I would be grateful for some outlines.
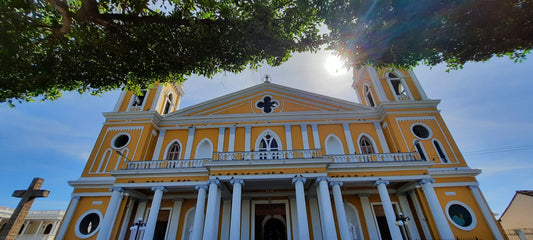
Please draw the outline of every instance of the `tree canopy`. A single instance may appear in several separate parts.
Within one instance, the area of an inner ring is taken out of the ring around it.
[[[452,68],[460,67],[467,61],[484,61],[495,55],[508,55],[519,61],[533,46],[533,4],[528,0],[301,0],[82,0],[1,0],[0,5],[0,102],[29,101],[36,97],[55,100],[64,91],[90,92],[95,94],[122,87],[137,90],[158,82],[182,81],[192,74],[211,76],[221,71],[238,72],[248,67],[256,67],[265,62],[275,66],[287,60],[293,52],[315,51],[323,44],[343,56],[349,66],[360,67],[369,64],[380,66],[411,67],[421,63],[432,65],[445,62]],[[321,23],[331,30],[325,35],[320,35],[318,30]]]

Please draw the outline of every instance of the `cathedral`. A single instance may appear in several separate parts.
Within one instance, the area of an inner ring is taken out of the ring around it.
[[[113,111],[104,113],[105,121],[80,178],[68,182],[74,188],[71,200],[56,239],[201,240],[279,240],[364,240],[384,239],[405,240],[506,239],[500,224],[496,221],[481,192],[476,177],[481,170],[469,168],[437,108],[440,101],[428,98],[413,71],[367,67],[354,72],[352,85],[361,103],[355,103],[267,82],[185,108],[179,108],[184,91],[180,84],[162,84],[137,94],[127,91],[122,92]]]

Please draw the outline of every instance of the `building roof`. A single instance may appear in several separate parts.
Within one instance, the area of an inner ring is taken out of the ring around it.
[[[515,194],[522,194],[527,195],[533,197],[533,190],[519,190],[515,192],[517,193]]]
[[[515,194],[510,202],[507,207],[506,207],[504,211],[500,216],[499,220],[501,221],[501,220],[506,213],[509,208],[515,199],[517,195],[517,194],[521,194],[526,195],[532,197],[533,197],[533,190],[517,190],[515,193]]]

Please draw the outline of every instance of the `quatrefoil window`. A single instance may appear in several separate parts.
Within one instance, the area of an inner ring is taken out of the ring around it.
[[[256,103],[256,107],[262,109],[263,112],[266,113],[270,113],[276,108],[279,106],[279,102],[278,101],[273,99],[272,97],[267,95],[268,96],[264,96],[262,100],[261,100]]]

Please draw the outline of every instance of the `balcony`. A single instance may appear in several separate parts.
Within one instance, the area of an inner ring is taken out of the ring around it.
[[[126,161],[121,164],[121,170],[165,169],[189,169],[191,170],[205,167],[207,165],[225,165],[226,162],[229,165],[241,165],[243,160],[249,165],[259,164],[261,165],[269,163],[263,161],[275,162],[278,164],[285,164],[302,160],[303,159],[309,162],[312,160],[334,164],[365,164],[365,163],[373,165],[383,163],[393,163],[424,162],[416,152],[402,153],[379,153],[375,154],[323,155],[322,149],[312,149],[308,150],[294,150],[272,151],[257,151],[235,152],[218,152],[214,153],[212,159],[195,159],[173,160]]]

